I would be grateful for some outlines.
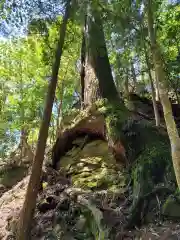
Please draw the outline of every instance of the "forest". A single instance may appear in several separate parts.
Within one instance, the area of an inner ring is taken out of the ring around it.
[[[173,240],[180,239],[180,62],[180,0],[14,0],[0,0],[0,240],[59,240],[148,240],[152,239]]]

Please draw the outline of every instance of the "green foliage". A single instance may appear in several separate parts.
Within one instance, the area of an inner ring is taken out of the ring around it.
[[[33,22],[30,26],[30,31],[29,36],[25,37],[15,38],[3,40],[0,41],[0,77],[1,81],[0,86],[0,110],[1,114],[0,127],[0,136],[1,142],[0,153],[0,157],[4,157],[18,144],[21,130],[25,128],[28,133],[29,139],[28,138],[29,143],[34,144],[37,140],[37,133],[42,115],[48,82],[50,79],[50,74],[58,35],[61,18],[54,22],[44,21],[44,26],[39,22]],[[69,110],[73,103],[75,89],[79,90],[78,84],[79,76],[76,65],[79,54],[80,42],[74,38],[74,34],[79,35],[79,27],[71,21],[68,26],[69,33],[67,35],[64,52],[61,63],[61,69],[59,73],[59,82],[56,95],[56,100],[53,113],[50,131],[50,137],[54,134],[58,108],[61,100],[63,102],[62,107],[62,115]],[[41,35],[42,31],[47,34]]]
[[[163,13],[159,16],[160,23],[161,23],[160,27],[161,31],[159,31],[159,40],[160,40],[163,47],[164,52],[166,53],[168,58],[171,60],[175,59],[177,57],[179,45],[179,41],[180,21],[180,6],[176,5],[178,6],[168,7],[167,7]]]
[[[17,39],[2,41],[0,43],[1,52],[0,59],[1,65],[0,69],[1,89],[1,120],[1,137],[2,143],[6,137],[8,135],[12,136],[7,143],[11,146],[11,139],[15,143],[14,139],[18,139],[19,132],[24,128],[28,131],[36,127],[39,121],[41,114],[43,106],[44,94],[46,90],[47,86],[47,81],[45,81],[46,72],[46,68],[44,68],[42,61],[42,49],[38,39],[34,38],[30,38],[24,39]]]
[[[28,22],[27,37],[23,37],[0,40],[0,111],[1,115],[0,126],[1,145],[0,152],[2,157],[18,143],[21,129],[26,128],[29,136],[28,141],[32,144],[36,142],[37,138],[37,133],[42,114],[47,87],[50,76],[56,44],[58,40],[59,28],[62,21],[62,16],[56,16],[51,11],[49,16],[45,15],[40,15],[33,19],[29,16]],[[128,77],[129,87],[130,91],[134,87],[132,70],[131,68],[133,63],[137,80],[135,91],[144,93],[144,88],[149,88],[147,70],[144,51],[144,41],[147,48],[149,61],[152,62],[151,50],[148,45],[149,41],[147,30],[147,20],[144,14],[144,9],[140,1],[130,2],[113,0],[101,4],[101,1],[93,1],[92,4],[97,8],[101,15],[104,25],[104,31],[106,39],[106,44],[109,51],[109,57],[118,90],[124,92],[124,86],[125,78]],[[68,24],[67,33],[59,74],[58,84],[49,134],[49,140],[54,141],[57,124],[57,118],[61,119],[66,114],[70,111],[75,99],[79,98],[75,95],[75,91],[79,97],[80,87],[79,60],[80,56],[81,40],[81,30],[88,3],[77,1],[72,17]],[[154,2],[153,7],[156,18],[158,40],[164,55],[164,59],[168,74],[171,88],[177,89],[179,86],[179,49],[180,29],[179,18],[180,10],[179,5],[172,6],[165,4],[165,1]],[[100,110],[105,114],[107,127],[110,136],[117,140],[122,124],[127,117],[125,109],[121,103],[118,107],[106,106],[106,102]],[[26,0],[25,4],[29,4],[30,9],[34,9],[37,3],[33,6]],[[56,6],[56,1],[52,1],[52,6]],[[153,64],[150,65],[151,70],[155,70]],[[59,107],[61,103],[60,116],[58,115]],[[12,6],[10,6],[10,12],[12,13]],[[18,19],[16,14],[14,20]],[[2,2],[1,6],[5,6]],[[45,5],[47,8],[47,1]]]
[[[85,237],[89,238],[88,237],[92,238],[96,240],[106,240],[107,238],[108,233],[107,229],[106,229],[101,226],[102,225],[101,221],[102,222],[101,216],[98,216],[99,212],[99,210],[94,207],[94,209],[93,209],[96,215],[97,216],[93,216],[92,211],[91,213],[90,209],[86,208],[83,210],[82,209],[82,214],[83,214],[86,220],[86,226],[87,236]],[[98,222],[97,223],[97,218],[100,221]],[[93,207],[92,205],[91,208]]]

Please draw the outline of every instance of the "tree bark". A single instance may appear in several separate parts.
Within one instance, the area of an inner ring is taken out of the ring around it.
[[[20,161],[23,162],[23,158],[27,156],[28,158],[28,160],[31,164],[34,156],[34,155],[30,146],[28,143],[28,136],[29,132],[26,130],[24,129],[26,128],[22,128],[21,131],[21,135],[20,142],[19,146],[21,150],[21,157]]]
[[[166,75],[164,69],[160,48],[157,42],[154,29],[154,23],[152,5],[152,0],[148,0],[147,3],[148,26],[148,28],[151,46],[155,68],[156,75],[159,86],[159,90],[160,98],[163,108],[164,116],[168,134],[170,140],[171,148],[172,159],[178,187],[180,190],[180,140],[177,128],[174,119],[172,111],[172,107],[168,97],[168,90],[166,80]]]
[[[81,91],[82,107],[85,107],[93,105],[100,97],[100,93],[99,89],[98,80],[95,73],[94,69],[92,65],[91,56],[91,54],[87,46],[88,39],[87,32],[87,14],[85,17],[83,32],[83,35],[81,51]]]
[[[156,97],[156,101],[160,101],[159,88],[159,84],[155,73],[155,89]]]
[[[91,4],[91,15],[93,16],[89,16],[88,23],[88,29],[89,45],[88,45],[90,53],[90,59],[91,65],[92,65],[98,80],[99,85],[100,93],[102,97],[108,99],[109,102],[113,102],[116,101],[120,102],[119,96],[114,82],[110,65],[106,46],[105,38],[103,30],[103,27],[100,15],[97,8],[92,5],[94,4]]]
[[[56,138],[59,136],[60,132],[60,119],[62,111],[63,102],[64,88],[64,78],[62,81],[61,87],[60,102],[58,106],[58,110],[57,108],[58,112],[58,114],[56,124]]]
[[[81,108],[83,109],[84,107],[91,106],[96,100],[100,98],[99,88],[98,83],[98,81],[93,68],[92,65],[91,58],[89,50],[87,46],[88,39],[87,32],[87,15],[85,15],[84,21],[84,25],[82,31],[82,35],[81,54],[81,68],[80,72],[81,84]]]
[[[147,51],[145,40],[143,33],[143,31],[141,31],[141,32],[143,36],[143,40],[144,48],[145,56],[146,64],[148,69],[148,73],[151,87],[152,95],[152,99],[154,112],[156,124],[157,127],[160,126],[160,117],[157,104],[156,99],[156,94],[153,82],[153,78],[152,77],[150,65]]]
[[[85,70],[84,93],[84,105],[85,107],[93,105],[101,96],[100,94],[98,80],[95,73],[90,61],[91,56],[87,56],[86,59]]]
[[[62,24],[60,30],[60,37],[58,42],[57,49],[55,55],[55,60],[52,69],[52,77],[48,89],[46,102],[44,110],[43,117],[40,129],[39,134],[36,152],[33,163],[32,169],[32,173],[30,177],[24,204],[21,213],[19,223],[17,231],[17,240],[27,240],[31,238],[31,225],[36,204],[36,200],[38,192],[41,177],[43,160],[44,160],[44,155],[48,133],[49,126],[51,117],[53,103],[54,101],[56,87],[57,83],[60,64],[64,43],[67,24],[69,18],[70,12],[70,0],[68,0],[67,3],[65,13]]]
[[[160,125],[160,118],[157,104],[156,99],[156,95],[154,86],[152,76],[151,71],[148,65],[148,71],[150,82],[152,94],[152,98],[154,113],[156,125],[158,128]],[[149,64],[148,62],[147,64]]]
[[[136,91],[136,86],[137,82],[135,70],[133,62],[131,62],[131,70],[133,82],[133,87],[135,93]]]
[[[84,95],[85,89],[84,91],[85,87],[85,67],[86,51],[86,26],[87,16],[85,16],[84,25],[83,29],[82,30],[82,37],[81,52],[81,70],[80,74],[81,80],[81,106],[83,109],[84,103]]]
[[[129,89],[129,82],[128,69],[126,69],[126,71],[124,79],[124,96],[126,101],[125,106],[126,106],[128,110],[133,111],[135,111],[135,107],[133,103],[133,101],[131,101]]]

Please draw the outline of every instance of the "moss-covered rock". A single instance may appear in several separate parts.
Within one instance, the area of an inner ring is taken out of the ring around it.
[[[169,143],[167,134],[162,133],[159,129],[144,121],[132,121],[131,119],[131,123],[126,129],[124,136],[126,145],[126,149],[128,149],[129,157],[133,163],[131,169],[131,174],[133,186],[133,195],[132,214],[129,223],[130,227],[137,223],[137,225],[141,223],[142,219],[145,219],[144,215],[148,215],[148,209],[150,212],[150,203],[154,201],[155,196],[154,194],[150,195],[153,190],[156,186],[169,184],[169,182],[175,183],[175,176],[174,176]],[[148,203],[146,200],[146,196],[148,196]],[[135,133],[129,135],[130,132]]]
[[[96,140],[89,143],[82,149],[76,148],[73,149],[64,156],[61,160],[60,164],[61,170],[67,171],[71,175],[72,181],[74,186],[79,187],[86,189],[106,189],[113,190],[121,188],[125,186],[125,177],[122,172],[122,166],[117,163],[113,155],[109,150],[108,145],[105,141],[100,140]]]
[[[137,114],[130,114],[122,103],[112,106],[103,100],[96,103],[94,107],[83,115],[82,114],[76,117],[75,125],[71,124],[69,130],[76,128],[77,129],[79,118],[81,129],[89,130],[91,125],[91,131],[96,132],[97,127],[106,141],[98,140],[88,143],[83,147],[78,142],[60,161],[60,168],[66,171],[71,177],[73,185],[84,189],[99,190],[110,190],[115,191],[120,189],[126,185],[126,178],[121,165],[130,166],[130,173],[132,181],[133,192],[132,211],[133,218],[131,222],[133,226],[134,221],[140,222],[141,212],[148,208],[144,205],[143,198],[153,191],[156,186],[160,184],[166,185],[167,182],[175,183],[175,178],[173,173],[173,169],[170,151],[170,146],[167,133],[162,128],[156,128],[151,122],[144,120]],[[92,119],[98,119],[97,122]]]
[[[170,160],[170,152],[168,146],[161,141],[157,141],[156,138],[153,143],[149,143],[139,156],[137,159],[137,161],[132,169],[133,189],[135,198],[138,198],[140,194],[142,196],[146,194],[152,190],[155,185],[161,182],[164,182],[164,178],[166,170],[167,167],[171,164]]]

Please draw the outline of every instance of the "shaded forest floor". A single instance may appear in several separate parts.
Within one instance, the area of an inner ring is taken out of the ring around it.
[[[47,185],[45,188],[38,196],[37,208],[33,225],[32,239],[99,239],[94,237],[101,230],[104,234],[107,230],[109,237],[103,239],[135,239],[139,240],[142,239],[146,240],[153,239],[161,239],[165,240],[174,239],[179,239],[180,235],[180,225],[178,222],[164,221],[157,218],[156,223],[152,223],[132,230],[123,230],[123,226],[125,222],[125,216],[128,212],[127,197],[123,191],[114,193],[105,190],[93,191],[84,190],[81,188],[73,187],[71,182],[61,174],[49,168],[49,172],[47,169],[48,179]],[[16,228],[17,219],[24,200],[25,191],[28,183],[29,177],[26,177],[14,187],[3,195],[0,200],[0,239],[13,239],[13,232]]]
[[[113,239],[111,240],[130,239],[180,239],[180,203],[170,198],[172,194],[176,189],[172,175],[170,154],[169,144],[166,133],[162,133],[142,120],[143,116],[151,118],[150,114],[151,110],[147,102],[139,107],[142,116],[135,120],[126,121],[125,126],[121,124],[120,127],[123,131],[124,142],[124,146],[128,151],[128,159],[132,161],[125,165],[124,159],[121,154],[124,149],[118,141],[109,146],[110,141],[102,137],[104,129],[104,117],[102,117],[102,111],[97,114],[91,111],[91,117],[89,114],[77,112],[66,118],[64,125],[65,132],[58,139],[53,149],[53,165],[56,161],[56,170],[49,166],[50,157],[46,156],[46,164],[43,169],[42,184],[40,188],[37,203],[33,224],[32,235],[32,239],[65,239],[69,240],[78,239],[93,239]],[[19,213],[23,203],[29,177],[26,169],[24,169],[24,174],[19,174],[16,166],[10,170],[7,169],[5,175],[1,174],[1,178],[7,180],[7,176],[11,176],[11,180],[15,178],[18,184],[16,186],[13,180],[11,186],[2,187],[2,195],[0,199],[0,239],[15,239],[16,226]],[[16,173],[13,175],[8,175],[7,172]]]

